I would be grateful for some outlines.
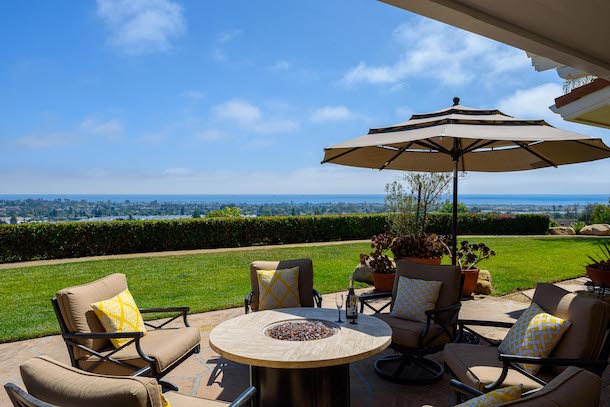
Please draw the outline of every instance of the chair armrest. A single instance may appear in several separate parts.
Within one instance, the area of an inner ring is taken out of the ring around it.
[[[436,309],[429,310],[425,311],[425,315],[427,316],[431,316],[445,312],[458,312],[461,308],[461,304],[459,303],[450,306]]]
[[[451,379],[449,383],[450,387],[454,390],[460,393],[470,397],[477,397],[482,395],[485,394],[457,380],[453,379]]]
[[[250,386],[231,403],[228,407],[244,407],[248,405],[253,404],[256,393],[256,389],[254,386]]]
[[[373,300],[377,299],[390,298],[392,297],[392,292],[381,292],[379,293],[371,292],[369,293],[365,293],[360,295],[359,297],[361,301]]]
[[[169,307],[163,307],[143,308],[139,308],[140,313],[152,313],[177,312],[181,313],[185,327],[190,327],[187,316],[190,309],[188,306],[171,306]],[[158,326],[154,326],[148,323],[147,326],[157,329],[161,328],[178,317],[177,315],[176,317],[172,318],[164,323]]]
[[[245,314],[248,314],[250,310],[250,306],[252,302],[253,292],[251,292],[247,294],[244,300]]]
[[[314,301],[318,308],[321,308],[322,306],[322,296],[314,287],[313,292]]]
[[[94,332],[90,333],[62,333],[62,337],[69,339],[118,339],[141,338],[144,336],[144,332]]]
[[[458,320],[458,324],[462,326],[467,325],[476,326],[493,327],[506,328],[510,328],[515,324],[511,322],[494,321],[474,320],[463,320]]]
[[[505,354],[500,354],[499,357],[500,361],[507,363],[520,363],[533,364],[545,366],[573,366],[580,367],[605,368],[608,364],[607,360],[578,359],[566,358],[541,357],[529,356],[524,356]]]

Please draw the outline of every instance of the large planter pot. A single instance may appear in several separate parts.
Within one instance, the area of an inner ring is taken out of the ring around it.
[[[462,274],[464,277],[464,283],[462,293],[462,297],[468,297],[472,295],[476,288],[480,269],[478,268],[473,268],[469,269],[462,269]]]
[[[610,287],[610,271],[597,268],[589,266],[586,267],[587,272],[587,276],[595,283],[601,285],[605,287]]]
[[[372,272],[372,276],[375,287],[375,291],[382,292],[390,292],[393,290],[395,277],[395,273],[382,273]]]
[[[425,264],[436,265],[440,265],[441,263],[442,258],[428,258],[408,257],[399,257],[398,259],[404,260],[416,263]]]

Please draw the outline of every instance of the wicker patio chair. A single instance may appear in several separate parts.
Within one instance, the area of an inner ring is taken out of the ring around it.
[[[62,336],[67,347],[72,366],[91,372],[110,375],[152,376],[159,380],[193,354],[199,353],[201,337],[198,329],[189,326],[187,318],[188,307],[172,307],[139,309],[141,313],[180,313],[159,325],[146,323],[147,332],[107,333],[104,329],[90,304],[111,298],[127,289],[126,277],[122,274],[113,274],[104,278],[87,284],[66,288],[58,291],[52,301],[53,307],[60,326]],[[110,342],[110,338],[128,338],[132,340],[119,348],[115,348]],[[182,316],[185,328],[166,328],[167,324]],[[177,390],[172,384],[160,381],[166,388]]]
[[[507,407],[511,406],[528,407],[596,407],[600,404],[601,381],[599,377],[593,373],[583,369],[575,367],[568,367],[565,371],[555,378],[542,388],[538,390],[532,390],[523,394],[521,398],[517,400],[498,404],[497,407]],[[464,396],[468,399],[482,395],[483,393],[464,384],[452,378],[450,384],[451,388],[459,394]]]
[[[259,307],[259,291],[257,275],[257,270],[270,270],[287,269],[299,266],[299,277],[298,281],[299,289],[299,300],[302,307],[322,307],[322,298],[319,292],[313,288],[314,281],[313,264],[311,259],[303,259],[280,261],[255,261],[250,264],[250,270],[251,292],[246,295],[244,302],[246,315],[250,311],[258,311]]]
[[[608,326],[610,319],[610,307],[603,301],[574,294],[552,284],[542,282],[536,286],[533,302],[548,313],[571,322],[571,326],[565,332],[549,357],[538,357],[501,354],[497,348],[499,343],[485,338],[474,331],[472,327],[479,326],[510,328],[512,323],[490,321],[462,320],[458,322],[461,331],[466,330],[491,344],[487,346],[462,343],[452,343],[447,345],[443,353],[445,363],[456,379],[481,392],[487,392],[500,387],[522,384],[525,390],[540,389],[569,366],[582,367],[599,374],[607,365],[610,348],[610,341],[607,340]],[[519,363],[536,364],[543,366],[538,374],[533,375],[521,368]]]
[[[5,388],[15,407],[134,407],[162,407],[160,387],[154,378],[136,377],[105,376],[87,372],[59,363],[47,357],[38,357],[27,361],[20,367],[21,375],[28,392],[11,383],[6,384]],[[204,399],[189,396],[170,391],[163,394],[172,407],[244,407],[253,405],[256,392],[255,387],[250,387],[231,403]]]
[[[393,293],[365,295],[361,296],[361,301],[365,302],[383,297],[392,297],[390,309],[394,307],[400,277],[405,277],[413,279],[443,282],[434,308],[426,312],[427,322],[414,321],[398,318],[386,313],[375,313],[376,317],[386,322],[392,329],[392,343],[389,347],[399,354],[381,358],[375,362],[375,369],[378,375],[386,379],[399,383],[425,384],[434,382],[441,378],[444,372],[443,365],[424,356],[441,351],[445,345],[455,339],[458,331],[457,326],[458,316],[461,305],[461,299],[462,279],[460,269],[454,266],[447,266],[419,264],[404,260],[398,260]]]

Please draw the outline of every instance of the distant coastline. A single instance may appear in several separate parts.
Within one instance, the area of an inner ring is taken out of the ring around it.
[[[122,203],[126,201],[134,202],[202,203],[245,204],[306,204],[368,203],[375,204],[383,204],[384,194],[262,194],[258,195],[240,194],[231,195],[227,194],[188,194],[180,195],[146,194],[139,195],[135,194],[0,194],[0,200],[42,199],[46,200],[65,199],[92,202],[111,202]],[[459,201],[469,206],[478,205],[537,206],[562,206],[578,204],[583,205],[595,203],[608,203],[610,193],[604,194],[465,194],[459,196]]]

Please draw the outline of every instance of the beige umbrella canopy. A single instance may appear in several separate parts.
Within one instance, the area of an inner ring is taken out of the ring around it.
[[[459,98],[454,98],[454,106],[431,113],[413,115],[408,121],[389,127],[371,129],[367,135],[326,148],[323,163],[328,163],[367,168],[430,172],[454,172],[453,197],[453,237],[457,236],[457,171],[500,172],[528,170],[597,160],[610,157],[610,149],[600,139],[558,129],[541,120],[524,120],[511,117],[497,110],[481,110],[459,105]],[[453,258],[455,261],[456,238],[453,242]]]

